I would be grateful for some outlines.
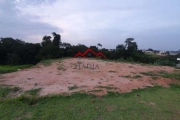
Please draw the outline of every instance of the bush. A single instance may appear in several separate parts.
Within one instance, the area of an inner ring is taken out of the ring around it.
[[[174,62],[169,60],[165,60],[159,59],[155,61],[154,64],[157,65],[171,66],[175,66],[177,64]]]

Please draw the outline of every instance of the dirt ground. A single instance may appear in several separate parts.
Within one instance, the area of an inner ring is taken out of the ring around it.
[[[179,82],[175,80],[159,77],[155,80],[150,76],[146,76],[140,73],[143,72],[147,72],[152,71],[157,72],[162,70],[164,71],[171,72],[176,69],[172,67],[158,66],[154,66],[138,64],[134,64],[117,62],[112,62],[92,59],[76,58],[71,58],[57,61],[48,66],[45,66],[41,64],[37,64],[36,66],[26,69],[21,70],[17,72],[11,73],[3,74],[0,80],[0,84],[7,85],[11,85],[20,87],[24,91],[33,89],[42,88],[39,94],[43,96],[50,94],[65,94],[75,92],[83,92],[92,93],[96,95],[103,95],[107,93],[107,91],[115,91],[120,93],[129,92],[133,89],[143,88],[156,85],[169,86],[167,84]]]

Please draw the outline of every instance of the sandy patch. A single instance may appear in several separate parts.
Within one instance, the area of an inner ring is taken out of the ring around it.
[[[5,74],[1,75],[2,77],[0,81],[0,84],[12,85],[17,86],[21,88],[25,91],[26,90],[34,89],[38,88],[42,88],[40,95],[70,93],[80,91],[91,93],[98,95],[102,95],[107,93],[107,91],[115,91],[120,93],[129,92],[133,89],[144,88],[148,86],[158,85],[167,86],[171,83],[175,83],[179,81],[165,78],[158,78],[157,80],[153,80],[150,76],[145,76],[139,73],[141,72],[154,71],[161,71],[161,70],[169,72],[176,70],[172,67],[150,66],[146,65],[115,62],[111,62],[91,59],[77,58],[73,58],[71,59],[66,59],[62,61],[58,62],[58,61],[53,63],[49,66],[44,66],[39,64],[31,68],[22,70],[17,72]],[[134,76],[141,76],[136,78],[131,78]]]

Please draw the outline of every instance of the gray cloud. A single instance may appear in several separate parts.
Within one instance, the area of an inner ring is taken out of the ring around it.
[[[38,39],[40,40],[43,35],[49,34],[54,31],[60,33],[62,37],[62,41],[67,42],[74,44],[82,43],[88,46],[95,45],[100,42],[104,47],[111,48],[115,48],[116,45],[124,43],[125,39],[129,37],[133,37],[137,42],[140,49],[145,49],[149,48],[165,50],[176,50],[180,49],[179,45],[180,43],[180,33],[179,35],[180,27],[180,10],[179,6],[180,2],[179,0],[150,0],[111,0],[113,1],[105,0],[30,0],[16,0],[17,2],[13,2],[10,0],[0,0],[0,1],[5,1],[0,4],[0,17],[2,18],[0,22],[4,24],[0,24],[0,36],[10,36],[19,38],[23,38],[29,41],[34,42]]]
[[[0,19],[0,37],[10,37],[22,39],[27,41],[28,42],[40,42],[43,35],[49,34],[53,32],[62,32],[62,29],[59,28],[43,22],[38,21],[38,17],[37,16],[27,15],[21,15],[19,10],[16,7],[16,2],[14,2],[11,0],[1,0],[0,3],[0,12],[1,10]]]

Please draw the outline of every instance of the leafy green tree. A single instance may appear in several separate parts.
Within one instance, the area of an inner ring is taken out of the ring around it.
[[[98,47],[102,47],[102,44],[98,43],[97,46]]]
[[[104,48],[103,48],[99,51],[102,52],[108,59],[110,56],[110,51],[108,49]]]
[[[54,32],[52,34],[54,38],[53,41],[54,46],[55,46],[59,47],[61,42],[61,36],[58,34]]]
[[[121,44],[116,46],[116,51],[117,57],[115,57],[119,59],[120,57],[121,59],[124,58],[122,59],[126,58],[126,49],[124,44]]]
[[[76,54],[78,52],[82,52],[83,53],[88,47],[83,44],[77,44],[79,45],[74,45],[72,46],[73,54]]]
[[[63,56],[61,55],[63,54],[61,50],[60,52],[60,50],[56,45],[55,47],[53,43],[52,43],[50,44],[49,44],[41,48],[36,58],[36,59],[40,60],[49,59],[55,59]]]
[[[127,38],[125,41],[125,46],[127,50],[137,50],[138,48],[137,43],[132,41],[134,41],[134,38]]]
[[[27,43],[23,41],[18,39],[8,38],[1,38],[0,43],[0,55],[2,58],[0,60],[0,64],[14,64],[12,65],[21,64],[34,64],[38,62],[35,58],[41,47],[40,44],[37,44]]]
[[[42,39],[43,41],[41,43],[42,47],[43,47],[51,43],[51,36],[47,36],[45,35]]]
[[[134,41],[134,38],[127,38],[125,41],[125,45],[127,52],[126,50],[126,55],[125,55],[128,59],[128,57],[132,58],[133,57],[133,53],[135,53],[138,49],[137,43],[132,41]]]
[[[90,47],[94,52],[98,52],[98,48],[95,46],[90,46]]]

